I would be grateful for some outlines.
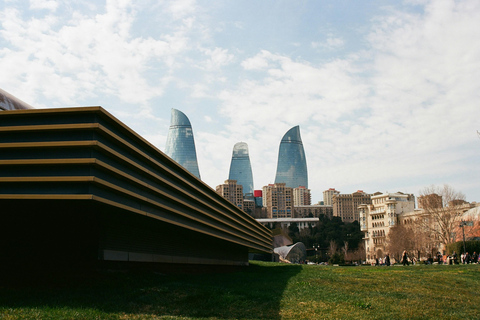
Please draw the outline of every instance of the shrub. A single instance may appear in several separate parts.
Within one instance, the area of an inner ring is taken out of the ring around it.
[[[451,254],[455,251],[459,254],[463,253],[464,250],[463,241],[459,241],[457,242],[448,244],[447,247],[447,254]],[[472,240],[474,241],[466,241],[465,244],[465,248],[466,252],[472,253],[475,252],[479,253],[480,251],[480,241]]]
[[[328,261],[329,264],[344,264],[345,262],[343,254],[337,252],[333,254]]]

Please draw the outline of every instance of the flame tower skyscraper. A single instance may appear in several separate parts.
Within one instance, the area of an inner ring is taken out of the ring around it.
[[[243,185],[243,194],[253,194],[254,190],[253,181],[253,177],[249,155],[248,147],[247,143],[243,142],[239,142],[234,145],[231,162],[229,176],[229,180],[236,180],[238,185]]]
[[[166,154],[194,175],[200,179],[200,175],[198,165],[193,133],[193,131],[189,119],[184,113],[176,109],[172,109],[171,116],[171,123],[169,128],[165,150]]]
[[[286,187],[295,188],[302,186],[308,188],[308,177],[306,159],[302,141],[301,139],[299,126],[295,126],[288,131],[283,137],[280,143],[275,183],[286,183]]]

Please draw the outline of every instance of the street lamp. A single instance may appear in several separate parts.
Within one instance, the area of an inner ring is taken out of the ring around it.
[[[466,253],[465,235],[464,230],[464,226],[473,226],[473,221],[466,221],[462,220],[460,224],[460,227],[462,227],[463,240],[464,254]]]
[[[313,247],[315,251],[316,264],[317,262],[318,264],[318,249],[321,247],[317,244],[314,244]]]

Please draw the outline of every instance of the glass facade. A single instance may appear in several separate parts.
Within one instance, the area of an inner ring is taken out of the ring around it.
[[[194,140],[192,128],[189,120],[185,114],[178,110],[172,108],[171,117],[171,123],[169,128],[165,150],[166,154],[194,175],[200,179],[200,175],[198,165]]]
[[[254,192],[253,181],[253,177],[252,172],[247,143],[239,142],[234,145],[231,162],[229,176],[229,180],[236,180],[238,185],[243,185],[243,194],[251,194]]]
[[[286,187],[295,188],[302,186],[308,188],[308,179],[306,159],[302,141],[301,139],[299,126],[295,126],[286,133],[282,139],[280,144],[275,183],[286,183]]]

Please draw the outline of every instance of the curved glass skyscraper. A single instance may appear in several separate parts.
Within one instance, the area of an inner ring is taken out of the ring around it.
[[[5,91],[1,89],[0,90],[0,111],[7,110],[29,109],[33,109],[33,107],[24,102],[12,95]]]
[[[229,176],[229,180],[236,180],[238,185],[243,185],[243,194],[254,193],[253,178],[252,172],[247,143],[239,142],[234,145],[231,162]]]
[[[166,154],[194,175],[200,179],[200,175],[198,166],[195,146],[192,128],[189,120],[185,114],[176,109],[172,109],[171,116],[171,123],[169,128],[165,150]]]
[[[280,144],[279,151],[275,183],[286,183],[286,187],[296,188],[300,186],[308,187],[308,179],[306,159],[302,141],[301,139],[299,126],[295,126],[288,131],[283,137]]]

